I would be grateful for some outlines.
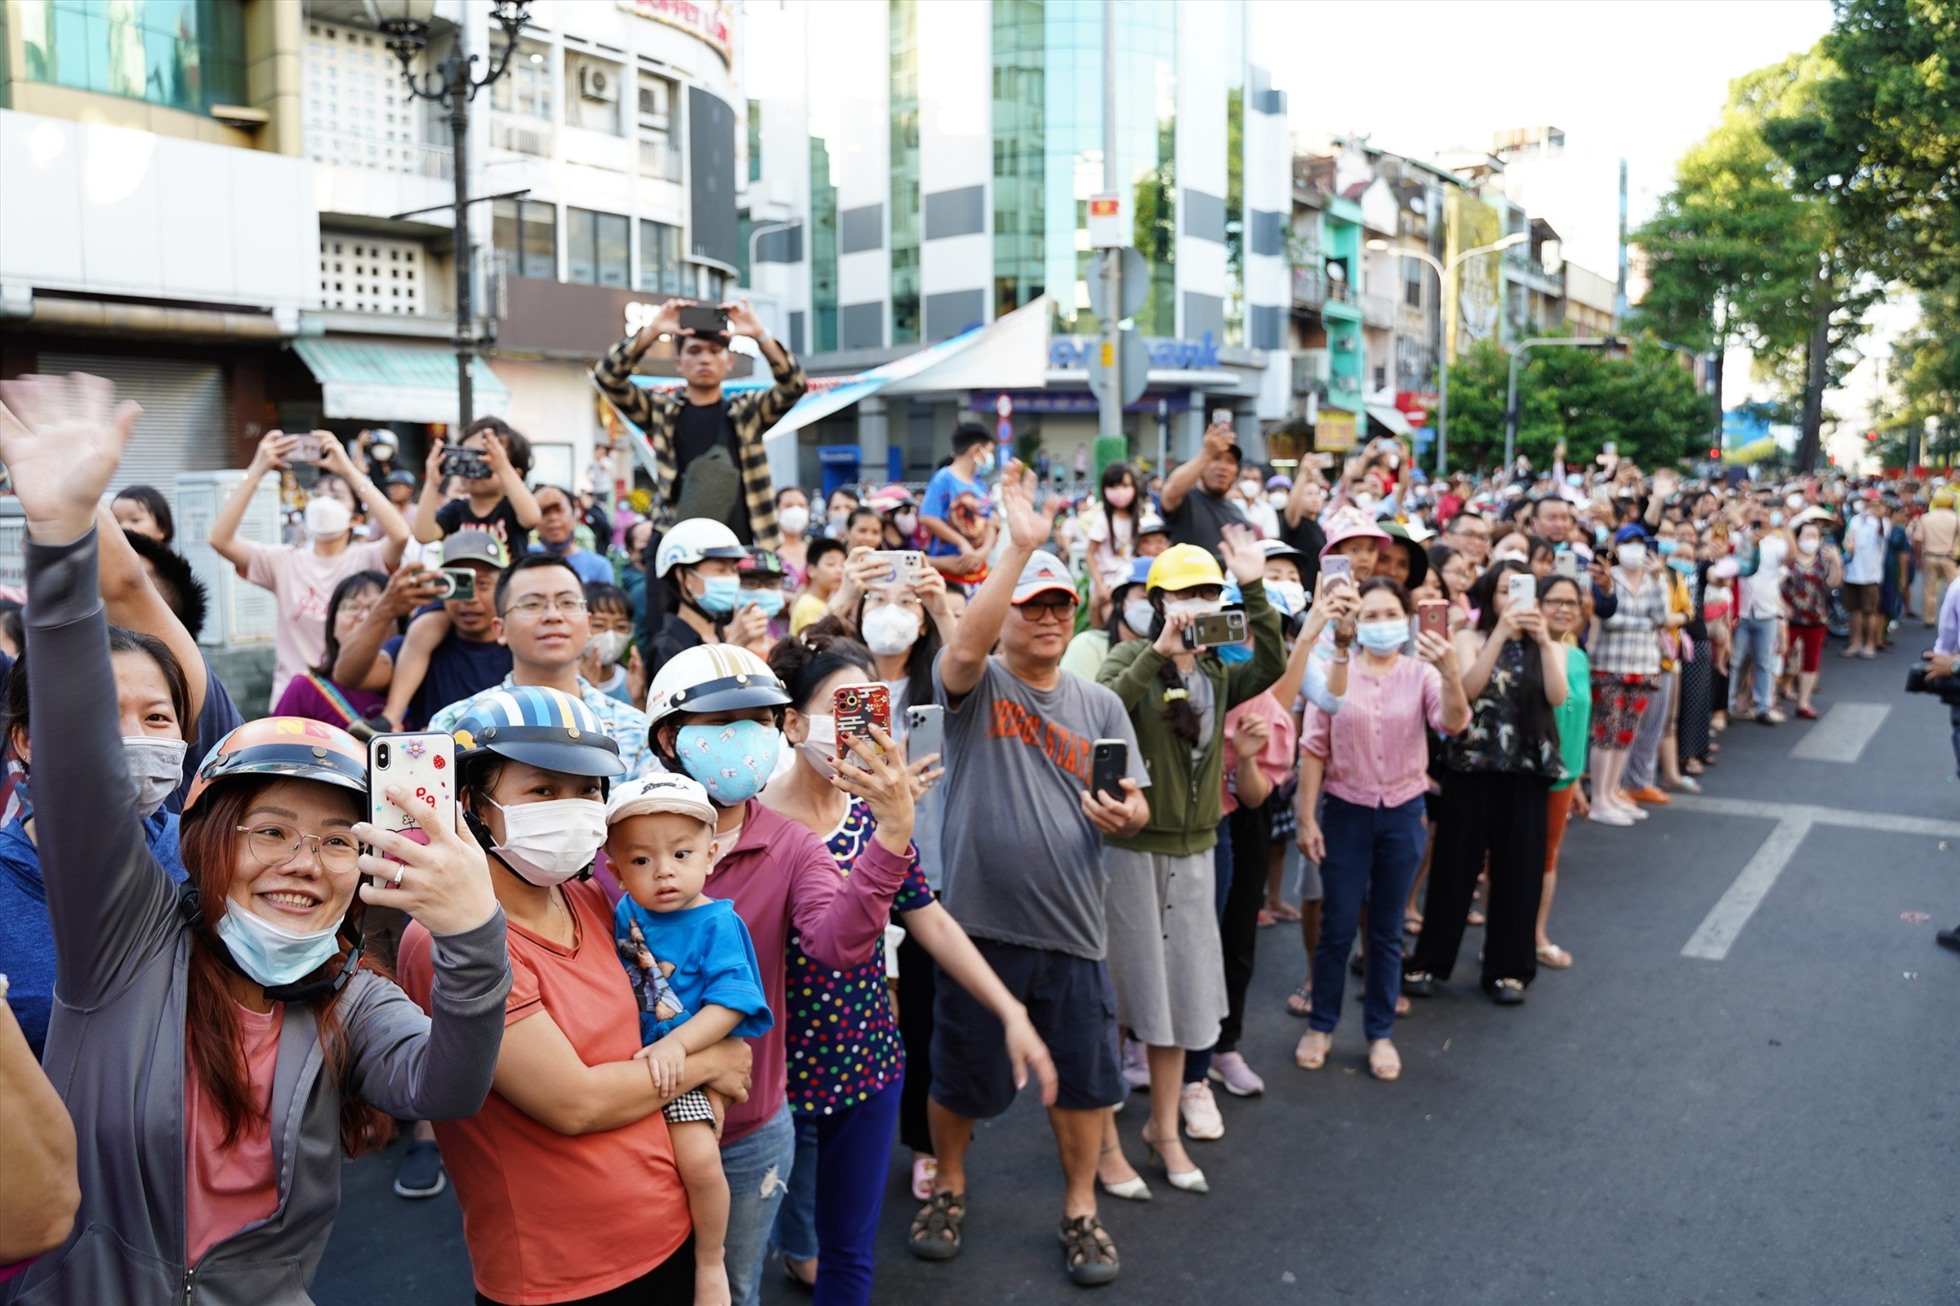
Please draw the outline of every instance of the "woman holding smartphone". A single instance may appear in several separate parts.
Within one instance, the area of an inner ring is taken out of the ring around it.
[[[66,1246],[27,1269],[15,1289],[39,1300],[96,1303],[175,1301],[243,1306],[300,1299],[328,1240],[339,1201],[341,1158],[386,1142],[392,1117],[444,1119],[475,1113],[488,1091],[503,1026],[498,1008],[510,981],[502,921],[480,853],[461,831],[422,817],[427,847],[365,824],[366,755],[349,735],[322,723],[275,717],[237,727],[209,752],[188,795],[180,834],[189,884],[181,891],[164,876],[141,834],[107,629],[98,592],[95,506],[114,473],[138,413],[99,378],[24,378],[0,386],[0,457],[13,473],[27,523],[28,610],[34,656],[62,672],[32,680],[36,824],[57,958],[57,990],[45,1060],[76,1124],[82,1204]],[[396,902],[439,938],[442,1001],[429,1016],[376,972],[360,969],[360,902]],[[365,842],[401,861],[360,852]]]
[[[1410,600],[1400,583],[1377,577],[1360,586],[1358,615],[1344,626],[1360,648],[1339,715],[1307,705],[1302,738],[1297,841],[1305,857],[1319,865],[1323,889],[1322,924],[1312,962],[1310,1028],[1296,1046],[1295,1063],[1310,1071],[1324,1066],[1341,1012],[1345,973],[1365,902],[1368,912],[1368,957],[1364,1022],[1370,1073],[1381,1081],[1397,1080],[1402,1066],[1391,1037],[1401,981],[1401,955],[1405,905],[1422,854],[1428,730],[1450,736],[1465,728],[1470,715],[1451,641],[1440,631],[1422,628],[1415,637],[1418,659],[1403,655],[1411,630]]]
[[[1121,1025],[1147,1048],[1151,1108],[1143,1139],[1174,1188],[1207,1192],[1204,1174],[1186,1155],[1180,1137],[1180,1108],[1188,1097],[1217,1117],[1205,1080],[1185,1085],[1186,1052],[1213,1048],[1228,1009],[1215,895],[1214,845],[1223,822],[1223,734],[1228,711],[1271,687],[1287,668],[1280,618],[1264,594],[1265,554],[1247,526],[1224,526],[1220,547],[1241,590],[1252,648],[1248,661],[1230,663],[1195,642],[1198,621],[1220,611],[1225,578],[1212,554],[1193,545],[1175,545],[1154,560],[1146,588],[1155,613],[1150,637],[1113,648],[1097,679],[1120,697],[1136,728],[1140,749],[1156,785],[1149,824],[1130,839],[1106,838],[1108,962]],[[1104,1151],[1120,1148],[1113,1119],[1105,1127]],[[1105,1186],[1135,1183],[1103,1170]]]
[[[787,1013],[788,1097],[797,1122],[797,1156],[773,1235],[791,1279],[814,1288],[820,1304],[869,1302],[875,1245],[889,1159],[901,1116],[905,1084],[924,1076],[893,1017],[883,942],[860,964],[839,970],[809,957],[793,932],[788,945]],[[819,628],[775,646],[769,664],[792,697],[783,729],[798,758],[762,793],[762,804],[817,834],[846,876],[881,824],[905,819],[901,808],[854,797],[832,780],[841,765],[832,704],[838,689],[878,679],[872,654],[856,641]],[[1023,1006],[1009,993],[960,926],[933,896],[913,847],[910,866],[890,908],[918,957],[900,965],[930,971],[935,962],[1002,1020],[1010,1063],[1034,1069],[1047,1101],[1054,1097],[1054,1067]],[[938,759],[922,757],[910,763],[915,793],[938,774]],[[900,995],[901,1015],[910,1002]]]
[[[491,1094],[477,1114],[435,1127],[444,1164],[455,1185],[479,1303],[562,1303],[615,1294],[620,1301],[693,1300],[698,1282],[688,1202],[661,1108],[684,1090],[706,1086],[738,1101],[746,1093],[748,1050],[732,1038],[688,1057],[678,1089],[663,1094],[642,1056],[637,1002],[614,945],[613,904],[587,873],[606,835],[604,799],[609,781],[625,770],[616,746],[584,703],[557,689],[515,685],[475,701],[455,725],[457,804],[472,840],[491,859],[490,882],[508,919],[507,946],[513,983],[492,1012],[505,1030]],[[404,988],[425,1007],[447,999],[436,973],[448,942],[412,925],[400,943],[399,968]]]
[[[1425,903],[1423,930],[1403,978],[1403,991],[1413,996],[1431,996],[1435,982],[1451,977],[1478,877],[1488,866],[1489,891],[1481,986],[1498,1005],[1518,1005],[1536,972],[1535,929],[1544,868],[1546,793],[1564,773],[1554,712],[1568,694],[1563,646],[1552,637],[1536,599],[1536,584],[1524,562],[1508,560],[1492,565],[1471,589],[1471,603],[1479,613],[1476,629],[1460,631],[1454,640],[1471,715],[1468,727],[1445,742],[1434,856]]]
[[[1579,582],[1569,575],[1555,574],[1539,582],[1539,603],[1549,634],[1563,646],[1566,662],[1567,695],[1554,712],[1565,775],[1551,786],[1547,801],[1546,852],[1542,892],[1536,920],[1535,953],[1540,964],[1556,969],[1570,968],[1573,959],[1569,952],[1548,940],[1547,924],[1556,887],[1559,856],[1569,820],[1586,816],[1589,806],[1580,781],[1586,763],[1591,711],[1589,659],[1576,640],[1586,623],[1585,595]]]

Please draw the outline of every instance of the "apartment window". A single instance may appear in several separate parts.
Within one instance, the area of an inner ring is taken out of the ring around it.
[[[629,285],[629,219],[623,216],[607,214],[576,208],[567,208],[567,280],[574,282],[624,288]]]
[[[1373,387],[1376,392],[1384,391],[1387,387],[1387,371],[1386,366],[1378,365],[1373,368]]]
[[[203,0],[199,3],[104,4],[99,0],[43,0],[38,4],[7,4],[6,22],[19,24],[27,80],[135,99],[189,112],[202,112],[214,105],[245,103],[244,0]]]
[[[498,110],[548,121],[552,118],[552,94],[548,45],[521,39],[505,76],[492,85],[492,107]]]
[[[643,72],[638,77],[636,114],[641,175],[679,182],[681,174],[681,152],[679,135],[678,90],[675,82]],[[756,154],[752,145],[751,162],[751,179],[755,178]],[[751,101],[751,134],[754,130],[755,102]]]
[[[1402,267],[1403,297],[1405,305],[1418,309],[1423,308],[1422,282],[1426,267],[1420,260],[1403,256],[1400,260]]]
[[[555,205],[545,202],[528,200],[500,199],[493,202],[493,243],[510,274],[530,278],[556,280],[557,228]]]
[[[673,294],[681,293],[682,253],[681,229],[677,226],[642,219],[640,223],[640,266],[638,288],[643,291]]]
[[[565,119],[569,125],[616,135],[621,134],[619,111],[622,69],[619,65],[581,57],[568,59],[565,72],[567,101]]]

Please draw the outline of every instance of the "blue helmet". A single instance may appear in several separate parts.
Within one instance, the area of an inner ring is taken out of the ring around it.
[[[598,719],[580,699],[558,690],[534,686],[505,686],[480,694],[457,720],[452,731],[460,764],[485,755],[495,755],[544,769],[568,774],[606,778],[622,775],[626,768],[616,742],[607,735]]]

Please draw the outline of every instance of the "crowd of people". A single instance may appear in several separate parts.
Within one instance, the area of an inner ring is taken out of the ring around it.
[[[1153,1201],[1152,1173],[1183,1195],[1209,1191],[1199,1154],[1228,1131],[1217,1096],[1256,1097],[1283,1052],[1245,1037],[1260,929],[1299,925],[1296,1068],[1333,1065],[1349,974],[1360,976],[1361,1062],[1376,1081],[1397,1081],[1396,1019],[1452,981],[1468,931],[1481,930],[1475,983],[1496,1006],[1520,1006],[1543,971],[1575,966],[1550,918],[1568,824],[1630,828],[1719,765],[1724,730],[1814,716],[1828,700],[1827,634],[1844,626],[1843,657],[1883,658],[1903,622],[1941,627],[1930,673],[1949,676],[1960,648],[1959,519],[1946,483],[1704,477],[1616,460],[1429,480],[1398,440],[1261,469],[1221,423],[1167,476],[1117,462],[1070,500],[963,424],[929,483],[809,492],[770,485],[759,435],[803,390],[797,361],[734,304],[729,330],[755,337],[776,385],[726,400],[727,339],[680,336],[681,389],[654,393],[624,380],[670,319],[620,342],[595,377],[650,441],[661,476],[645,519],[530,478],[523,434],[485,418],[429,456],[421,484],[324,432],[266,435],[208,542],[280,609],[269,711],[242,710],[199,651],[203,592],[178,550],[167,496],[115,478],[137,412],[100,379],[25,377],[0,386],[0,446],[28,524],[25,606],[2,614],[6,819],[0,837],[0,1082],[8,1096],[0,1250],[8,1301],[237,1303],[302,1299],[339,1206],[340,1161],[406,1134],[394,1186],[407,1199],[455,1188],[479,1302],[755,1302],[771,1262],[826,1303],[868,1302],[893,1154],[918,1205],[908,1249],[935,1262],[1030,1218],[1028,1201],[968,1183],[975,1129],[1033,1084],[1056,1137],[1063,1272],[1082,1286],[1114,1281],[1122,1261],[1099,1200]],[[386,787],[417,829],[372,824],[368,739],[407,730],[453,745],[453,821]],[[264,476],[308,473],[300,540],[253,544],[238,529]]]

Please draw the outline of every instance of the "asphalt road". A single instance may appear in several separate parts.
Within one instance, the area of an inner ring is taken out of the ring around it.
[[[1291,1067],[1291,1046],[1305,1027],[1281,1006],[1303,970],[1297,933],[1264,931],[1244,1051],[1269,1084],[1263,1098],[1224,1101],[1226,1138],[1192,1147],[1212,1192],[1186,1196],[1159,1182],[1148,1206],[1103,1199],[1103,1216],[1123,1255],[1122,1279],[1102,1297],[1130,1301],[1509,1303],[1960,1303],[1960,957],[1934,945],[1933,931],[1960,921],[1960,799],[1942,704],[1900,692],[1906,663],[1931,642],[1915,625],[1894,654],[1871,663],[1826,658],[1821,723],[1732,726],[1696,811],[1681,802],[1632,830],[1580,825],[1569,834],[1551,934],[1578,959],[1569,972],[1542,972],[1521,1009],[1496,1009],[1474,988],[1474,930],[1458,978],[1397,1028],[1404,1078],[1378,1085],[1365,1074],[1358,1014],[1351,1005],[1327,1069],[1311,1075]],[[1055,1235],[1061,1180],[1039,1104],[1026,1100],[982,1128],[973,1153],[965,1252],[950,1264],[919,1263],[904,1248],[913,1205],[895,1159],[879,1264],[878,1301],[946,1305],[1076,1301]],[[471,1299],[454,1197],[404,1203],[389,1192],[394,1152],[347,1166],[344,1209],[313,1290],[318,1301],[429,1306]],[[802,1300],[771,1267],[765,1302]],[[1135,1109],[1122,1128],[1133,1161],[1143,1159]]]

